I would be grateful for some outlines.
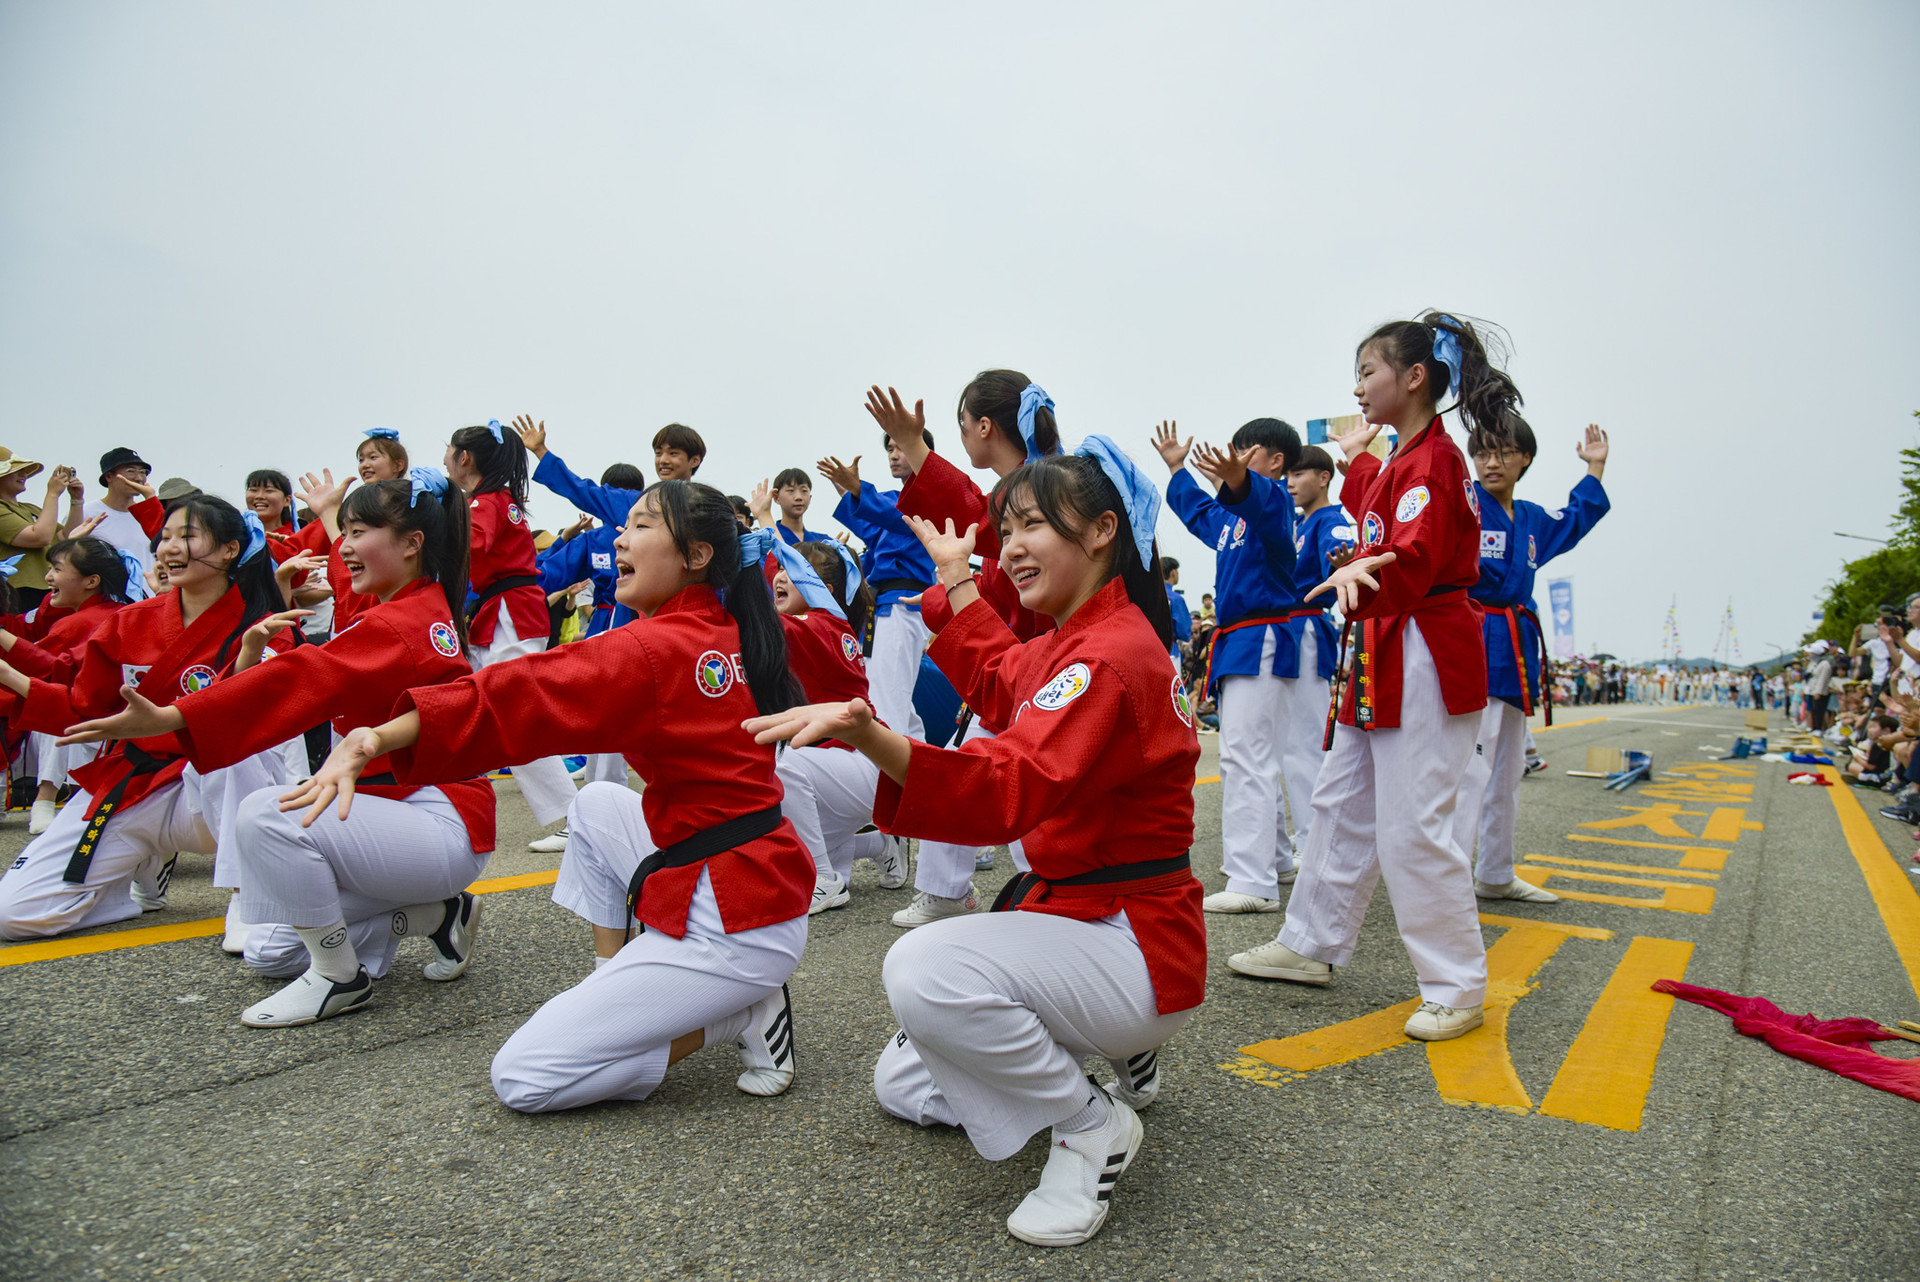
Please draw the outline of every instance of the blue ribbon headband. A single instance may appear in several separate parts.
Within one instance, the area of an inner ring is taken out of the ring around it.
[[[1448,369],[1450,377],[1449,391],[1458,399],[1461,387],[1462,352],[1459,335],[1437,323],[1434,328],[1432,348],[1433,358],[1441,363]],[[1449,315],[1442,314],[1436,319],[1456,326],[1460,323]]]
[[[400,435],[397,429],[383,427],[364,430],[364,436],[368,438],[377,438],[397,441]]]
[[[499,420],[491,419],[486,426],[496,443],[504,443],[504,435],[502,426]]]
[[[1110,438],[1098,434],[1088,436],[1075,452],[1080,456],[1094,459],[1113,483],[1121,496],[1135,544],[1144,566],[1151,570],[1155,532],[1161,501],[1157,487]]]
[[[741,568],[760,564],[777,543],[774,534],[768,529],[757,527],[740,533],[738,543]]]
[[[449,483],[447,476],[438,469],[421,466],[411,467],[407,475],[411,486],[409,507],[417,503],[423,492],[438,497],[445,496]]]
[[[809,561],[793,546],[787,544],[782,540],[776,539],[772,542],[770,550],[793,585],[811,609],[823,610],[845,620],[846,613]]]
[[[1029,383],[1022,391],[1018,415],[1018,427],[1027,450],[1027,462],[1044,457],[1035,444],[1036,426],[1035,419],[1038,410],[1043,407],[1050,411],[1055,409],[1054,402],[1037,383]]]
[[[0,562],[0,577],[9,577],[17,571],[24,558],[25,553],[20,553]]]
[[[236,565],[246,564],[264,549],[267,537],[263,526],[257,515],[249,509],[242,513],[243,525],[247,532],[247,542]]]
[[[127,575],[127,596],[129,601],[143,599],[149,595],[145,574],[145,567],[137,556],[122,549],[117,549]]]
[[[857,559],[849,547],[837,539],[833,539],[830,544],[833,549],[840,557],[845,565],[846,575],[845,595],[850,602],[861,588],[863,581],[863,573]]]

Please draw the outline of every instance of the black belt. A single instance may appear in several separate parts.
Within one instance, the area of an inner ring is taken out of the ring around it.
[[[869,585],[876,597],[890,591],[924,592],[929,585],[918,580],[907,578],[890,578],[869,581]]]
[[[653,873],[668,868],[687,866],[736,848],[773,832],[782,820],[781,807],[774,806],[734,818],[656,851],[641,862],[629,882],[627,903],[629,931],[637,924],[641,934],[645,931],[644,923],[638,923],[636,915],[644,883]]]
[[[1000,891],[989,911],[1009,911],[1022,901],[1035,885],[1044,884],[1051,886],[1091,886],[1145,880],[1191,868],[1188,852],[1177,856],[1105,867],[1063,878],[1043,878],[1033,872],[1018,872]]]
[[[474,601],[466,607],[467,622],[472,623],[489,603],[508,591],[523,587],[539,587],[542,581],[538,575],[524,574],[503,576],[479,591]]]
[[[84,884],[100,838],[133,778],[155,774],[180,757],[153,757],[130,741],[122,741],[123,754],[131,765],[129,773],[116,782],[99,802],[89,823],[69,860],[63,879],[68,884]]]

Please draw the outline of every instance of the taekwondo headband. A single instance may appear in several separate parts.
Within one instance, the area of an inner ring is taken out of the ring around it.
[[[398,429],[384,428],[365,429],[364,436],[368,438],[377,438],[397,441],[399,437]]]
[[[490,419],[486,427],[496,443],[504,443],[504,436],[502,426],[498,419]]]
[[[845,612],[812,565],[797,549],[776,538],[771,545],[771,551],[790,581],[811,609],[823,610],[845,621]]]
[[[845,544],[836,539],[830,541],[830,545],[842,560],[846,568],[846,585],[845,594],[850,601],[860,589],[864,577],[857,559]]]
[[[1109,437],[1097,434],[1088,436],[1075,452],[1079,456],[1094,459],[1115,486],[1121,497],[1134,541],[1144,567],[1151,569],[1155,531],[1160,505],[1159,490]]]
[[[445,495],[449,483],[447,476],[438,469],[427,467],[412,467],[407,474],[411,487],[409,506],[416,505],[423,492],[438,497]]]
[[[145,575],[144,565],[136,555],[123,549],[116,549],[126,571],[130,599],[136,583],[144,589]],[[0,563],[0,568],[4,568],[4,563]]]
[[[764,528],[755,528],[744,532],[739,537],[739,545],[740,566],[743,568],[761,563],[777,543],[771,531]]]
[[[1026,447],[1028,462],[1044,457],[1035,445],[1037,411],[1043,407],[1050,411],[1055,409],[1054,403],[1045,391],[1036,383],[1028,383],[1021,395],[1018,416],[1018,429]]]
[[[236,564],[236,568],[250,561],[264,549],[266,541],[266,534],[263,526],[258,517],[252,510],[248,509],[242,513],[242,519],[247,535],[247,540],[241,555]]]
[[[1459,335],[1439,324],[1435,324],[1432,345],[1433,358],[1441,363],[1448,369],[1450,376],[1450,391],[1458,398],[1461,391],[1462,350]],[[1440,314],[1437,320],[1455,325],[1461,324],[1450,315]]]

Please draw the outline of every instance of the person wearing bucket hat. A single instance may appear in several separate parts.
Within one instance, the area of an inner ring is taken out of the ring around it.
[[[60,494],[75,477],[72,468],[57,465],[47,477],[44,501],[38,507],[22,499],[29,480],[42,471],[44,464],[17,456],[10,450],[0,446],[0,561],[20,556],[8,580],[14,588],[21,612],[35,608],[46,594],[47,549],[78,521],[78,513],[70,509],[69,519],[64,527],[57,522],[57,507]]]
[[[134,590],[136,596],[144,595],[146,577],[154,570],[152,539],[165,515],[157,501],[148,509],[145,501],[156,499],[156,491],[148,484],[149,466],[134,449],[115,447],[100,458],[100,480],[106,491],[102,497],[86,501],[83,511],[84,518],[102,517],[93,534],[141,561],[141,582]]]

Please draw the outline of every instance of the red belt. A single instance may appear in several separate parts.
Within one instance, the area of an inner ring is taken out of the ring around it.
[[[1373,654],[1383,640],[1374,626],[1380,619],[1362,619],[1362,643],[1354,658],[1352,681],[1356,681],[1355,698],[1355,725],[1362,730],[1372,729],[1371,694],[1373,683]],[[1468,599],[1466,586],[1436,585],[1419,601],[1385,618],[1402,628],[1408,616],[1434,608],[1459,603]],[[1330,749],[1341,696],[1340,683],[1336,672],[1324,741],[1325,748]],[[1354,620],[1349,619],[1342,635],[1342,654],[1343,660]]]
[[[1224,635],[1244,628],[1271,625],[1281,625],[1295,618],[1320,616],[1324,609],[1317,607],[1304,607],[1281,615],[1252,617],[1216,629],[1211,637],[1206,669],[1201,691],[1203,699],[1213,687],[1212,675],[1214,657],[1219,641]]]
[[[1508,621],[1510,640],[1519,680],[1524,715],[1532,716],[1534,708],[1522,645],[1521,619],[1531,620],[1539,637],[1539,651],[1542,694],[1546,726],[1552,726],[1552,700],[1547,689],[1547,656],[1544,630],[1535,612],[1523,605],[1503,605],[1481,602],[1482,610],[1501,613]]]

